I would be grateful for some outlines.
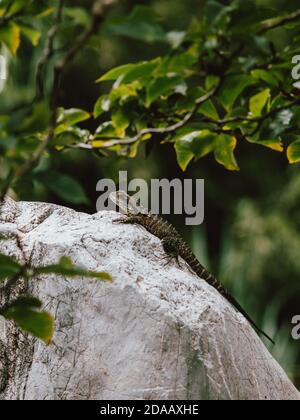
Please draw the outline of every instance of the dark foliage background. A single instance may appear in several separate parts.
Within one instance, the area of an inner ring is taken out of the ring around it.
[[[240,172],[232,172],[217,164],[212,154],[189,166],[184,173],[178,165],[173,144],[160,144],[154,140],[149,147],[141,148],[134,160],[110,153],[106,156],[91,151],[77,150],[52,151],[50,155],[42,159],[37,170],[42,172],[45,179],[26,176],[21,178],[13,192],[20,200],[39,200],[70,206],[77,210],[94,213],[97,196],[95,183],[102,178],[113,178],[117,181],[119,170],[128,170],[131,178],[204,178],[206,183],[205,222],[201,227],[184,227],[184,219],[179,217],[171,219],[186,238],[201,261],[226,284],[262,327],[276,338],[276,345],[271,351],[288,372],[292,379],[300,386],[300,345],[291,338],[291,318],[299,312],[300,288],[300,233],[300,184],[299,165],[289,166],[286,155],[245,141],[239,142],[236,151],[240,168]],[[124,22],[137,5],[146,6],[157,15],[159,25],[169,31],[185,31],[194,19],[201,18],[206,1],[193,0],[177,1],[172,0],[128,1],[124,0],[112,9],[105,23],[100,30],[65,69],[58,94],[59,105],[68,108],[79,108],[91,112],[98,97],[108,92],[111,86],[109,82],[95,84],[96,79],[110,69],[119,65],[147,60],[166,54],[170,47],[156,39],[145,40],[132,26],[130,34],[113,29],[115,24]],[[24,38],[16,57],[9,55],[9,77],[0,95],[0,114],[15,112],[16,108],[33,97],[35,88],[35,69],[46,39],[46,29],[50,24],[47,19],[43,22],[35,21],[35,27],[43,33],[37,47]],[[88,0],[66,2],[76,10],[75,17],[80,24],[76,26],[72,21],[65,23],[59,35],[59,45],[72,43],[72,39],[80,34],[88,21],[93,2]],[[299,7],[299,1],[267,0],[246,1],[253,7],[257,7],[267,17],[289,13]],[[271,34],[275,45],[288,44],[288,34],[280,29]],[[100,123],[89,120],[80,124],[81,128],[92,130]],[[51,83],[51,72],[45,71],[44,77],[49,90]],[[227,6],[232,2],[223,0],[217,3]],[[21,124],[16,115],[15,125]],[[76,184],[70,183],[70,179],[77,180]]]

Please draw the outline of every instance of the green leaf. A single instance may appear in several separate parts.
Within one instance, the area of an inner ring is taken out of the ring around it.
[[[107,121],[109,122],[102,123],[97,129],[95,134],[95,138],[98,139],[108,139],[112,138],[117,137],[117,135],[114,127],[111,121]]]
[[[142,87],[138,80],[126,85],[121,85],[117,87],[113,88],[109,96],[109,98],[112,105],[116,102],[123,104],[130,99],[130,100],[137,97],[138,96],[138,92]]]
[[[13,304],[14,307],[18,307],[22,308],[27,307],[38,308],[39,310],[42,306],[42,302],[37,298],[33,296],[29,295],[22,295],[24,296],[20,296]]]
[[[79,267],[76,267],[68,257],[62,257],[58,264],[46,266],[47,267],[40,267],[35,270],[36,274],[54,274],[61,275],[69,277],[84,277],[98,279],[111,282],[112,280],[111,276],[107,273],[103,272],[96,272],[83,269]]]
[[[220,101],[224,107],[227,111],[231,111],[236,101],[243,91],[248,87],[256,83],[254,79],[247,75],[240,75],[236,76],[229,76],[226,80],[225,84],[221,90],[219,97]]]
[[[111,70],[107,73],[102,76],[102,77],[96,81],[98,82],[106,81],[110,80],[114,81],[118,80],[121,85],[121,83],[126,84],[144,78],[150,78],[157,67],[161,62],[161,58],[157,58],[157,59],[149,61],[134,63],[136,64],[129,64],[118,67]]]
[[[16,23],[12,22],[8,22],[7,24],[1,27],[0,28],[0,43],[3,42],[8,48],[15,57],[20,45],[20,40],[21,28]]]
[[[71,126],[73,126],[81,122],[88,120],[91,116],[89,113],[83,110],[75,108],[70,109],[66,109],[60,108],[58,111],[58,115],[57,122],[58,126],[55,131],[57,135],[65,131]]]
[[[189,141],[185,140],[177,140],[175,144],[175,149],[178,163],[182,171],[186,171],[187,168],[189,164],[190,164],[194,157],[194,153],[191,149],[191,144]]]
[[[138,63],[136,64],[125,74],[121,81],[123,83],[128,83],[132,82],[136,80],[145,79],[147,80],[152,77],[154,72],[160,64],[161,62],[161,58],[158,58],[153,60],[145,62]]]
[[[210,91],[215,87],[217,86],[220,80],[220,78],[214,75],[208,75],[205,80],[205,85],[206,91]]]
[[[8,16],[11,16],[19,12],[24,9],[25,9],[26,6],[28,6],[28,0],[16,0],[12,1],[8,0],[2,0],[2,3],[6,3],[6,5],[9,5],[10,3],[10,6],[8,10]]]
[[[73,23],[76,25],[79,25],[84,27],[88,27],[91,19],[89,13],[84,9],[80,7],[65,7],[64,9],[64,13],[69,17],[73,19]]]
[[[234,171],[238,171],[239,169],[238,165],[235,158],[234,153],[235,147],[236,149],[237,142],[236,138],[228,135],[219,135],[216,141],[215,153],[215,157],[216,161],[225,167],[226,169]]]
[[[39,172],[37,175],[39,181],[43,183],[48,189],[54,193],[59,197],[68,203],[79,205],[80,204],[89,204],[89,201],[86,195],[84,190],[77,180],[74,179],[67,175],[54,171],[48,171],[46,172]]]
[[[257,70],[252,70],[251,74],[253,78],[259,79],[264,81],[268,84],[273,87],[277,87],[279,84],[278,80],[273,75],[271,71],[271,70],[255,69]]]
[[[51,343],[54,332],[54,319],[48,312],[39,310],[43,304],[39,300],[31,296],[26,297],[24,295],[9,305],[2,314],[6,319],[14,321],[22,330],[29,333],[42,340],[47,344]]]
[[[60,146],[67,146],[76,144],[80,142],[84,143],[88,140],[90,133],[88,130],[80,129],[79,127],[73,126],[74,127],[70,127],[66,130],[60,134],[55,136],[50,143],[50,146],[53,147],[60,148]]]
[[[215,148],[215,143],[217,136],[216,134],[211,132],[208,130],[202,130],[197,134],[199,135],[194,138],[192,145],[192,149],[194,153],[196,161],[212,152]]]
[[[218,112],[216,108],[211,100],[207,101],[206,101],[198,110],[199,113],[205,116],[214,120],[218,120],[219,118]]]
[[[216,135],[208,130],[196,130],[191,127],[186,129],[182,131],[182,134],[178,133],[175,139],[175,148],[177,156],[177,160],[179,165],[184,172],[190,163],[194,158],[199,159],[205,156],[214,150],[215,146],[215,141]]]
[[[270,89],[265,89],[265,90],[253,96],[250,100],[250,112],[251,112],[253,116],[258,117],[262,115],[262,112],[271,96],[270,93]]]
[[[33,46],[37,46],[41,37],[41,33],[37,30],[34,28],[27,26],[22,25],[22,32],[29,40]]]
[[[51,114],[49,106],[48,101],[40,101],[35,104],[32,108],[30,113],[24,117],[17,128],[17,132],[22,133],[22,135],[27,134],[31,134],[35,133],[42,132],[46,129],[49,124],[49,119],[50,121]],[[12,120],[11,124],[15,124],[14,120]]]
[[[170,74],[178,75],[187,76],[194,74],[194,66],[197,62],[199,58],[198,55],[198,51],[196,51],[191,47],[189,50],[183,53],[172,55],[168,55],[162,59],[158,63],[156,59],[151,62],[157,64],[157,68],[155,74],[156,77],[162,76],[164,77]]]
[[[175,90],[178,85],[183,81],[181,76],[175,76],[171,77],[163,77],[156,79],[150,83],[148,87],[147,88],[146,106],[148,107],[156,100],[160,97],[169,94],[174,93]]]
[[[282,141],[280,139],[276,140],[271,140],[273,139],[267,140],[256,140],[252,138],[247,138],[246,136],[247,141],[251,142],[249,143],[254,143],[268,148],[278,152],[283,152],[284,148]]]
[[[133,39],[150,43],[161,42],[166,43],[170,43],[166,33],[162,27],[156,22],[156,15],[150,7],[142,6],[136,6],[131,14],[127,17],[121,19],[113,23],[109,24],[108,28],[110,32],[114,34],[128,37]]]
[[[111,105],[109,97],[107,95],[103,95],[99,97],[95,104],[93,112],[94,118],[98,118],[100,116],[104,113],[109,111],[110,109],[110,105]]]
[[[184,31],[171,31],[167,33],[167,38],[169,42],[173,49],[175,49],[179,48],[182,44],[185,38],[187,33]]]
[[[125,65],[124,65],[114,68],[106,73],[98,79],[96,81],[97,83],[105,81],[115,81],[121,77],[122,76],[124,77],[129,71],[135,67],[135,64],[127,64]]]
[[[13,277],[18,274],[22,272],[22,266],[18,263],[12,258],[8,256],[1,254],[0,255],[0,281],[9,278]]]
[[[287,154],[288,160],[290,164],[295,164],[300,162],[300,140],[297,140],[292,143],[289,146],[287,150]]]
[[[117,109],[112,115],[112,123],[118,137],[123,138],[124,138],[126,134],[126,130],[129,126],[130,125],[130,121],[128,117],[124,112],[122,109]]]

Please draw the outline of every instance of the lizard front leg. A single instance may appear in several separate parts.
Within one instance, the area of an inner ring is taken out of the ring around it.
[[[117,219],[113,220],[113,223],[116,224],[139,224],[138,221],[138,216],[136,215],[124,215],[124,217]]]

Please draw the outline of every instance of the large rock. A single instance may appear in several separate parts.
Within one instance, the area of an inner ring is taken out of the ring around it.
[[[93,215],[82,214],[62,207],[38,203],[17,203],[7,200],[1,214],[0,233],[10,234],[11,240],[1,242],[1,251],[37,266],[57,262],[62,255],[70,256],[74,262],[88,269],[110,272],[114,279],[113,284],[84,279],[73,280],[52,276],[32,280],[29,286],[32,292],[43,300],[47,309],[55,315],[56,329],[53,344],[47,347],[41,342],[25,335],[11,324],[2,320],[0,324],[0,399],[197,399],[299,399],[299,394],[282,369],[272,357],[251,327],[216,291],[185,268],[181,269],[175,264],[166,265],[165,256],[159,240],[138,226],[121,225],[111,223],[120,216],[112,212],[104,212]],[[28,289],[21,279],[13,290],[0,292],[2,304]]]

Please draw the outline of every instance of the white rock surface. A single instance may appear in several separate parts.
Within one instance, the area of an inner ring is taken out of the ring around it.
[[[140,227],[112,223],[119,215],[109,212],[87,215],[53,205],[37,203],[18,203],[8,200],[2,210],[0,225],[0,234],[11,233],[11,240],[1,242],[1,251],[37,266],[57,262],[62,255],[70,256],[74,262],[88,269],[110,272],[114,279],[113,284],[84,279],[72,280],[53,276],[32,281],[28,288],[43,300],[47,309],[55,315],[56,329],[53,345],[47,347],[41,342],[26,336],[8,322],[0,321],[0,399],[54,399],[58,400],[89,399],[224,399],[299,400],[299,393],[249,325],[217,292],[186,269],[180,270],[176,264],[165,266],[164,253],[159,240]],[[25,291],[27,286],[21,280],[11,296],[2,291],[1,303]]]

